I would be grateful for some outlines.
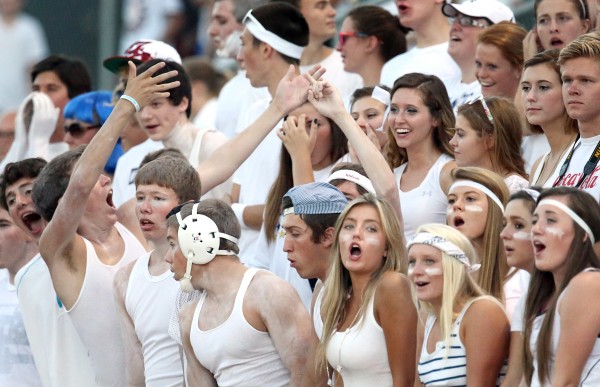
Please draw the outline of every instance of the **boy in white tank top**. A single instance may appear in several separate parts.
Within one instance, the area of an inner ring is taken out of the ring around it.
[[[126,373],[127,382],[131,384],[151,386],[183,385],[183,369],[179,346],[168,334],[170,315],[179,286],[173,277],[165,257],[168,250],[166,218],[171,209],[179,204],[198,199],[201,193],[199,175],[184,157],[179,158],[159,153],[156,158],[141,166],[135,178],[136,190],[135,214],[146,239],[153,247],[152,252],[145,254],[119,271],[115,277],[115,295],[125,349]]]
[[[267,272],[248,269],[239,261],[237,242],[240,232],[240,226],[232,209],[222,201],[210,199],[197,203],[187,204],[180,209],[174,209],[168,220],[168,239],[170,247],[167,259],[183,290],[205,289],[200,301],[188,303],[180,312],[181,336],[188,366],[187,380],[190,385],[315,385],[320,383],[313,378],[313,365],[307,362],[310,351],[316,347],[317,339],[311,325],[310,317],[294,289],[285,281]]]

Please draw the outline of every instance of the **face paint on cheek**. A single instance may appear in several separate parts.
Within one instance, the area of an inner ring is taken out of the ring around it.
[[[547,233],[561,240],[565,233],[564,231],[558,228],[554,227],[547,227],[546,230]]]
[[[414,271],[414,267],[409,267],[407,273],[409,277],[413,275]]]
[[[531,232],[519,231],[513,234],[513,238],[517,240],[520,240],[527,241],[531,240]]]
[[[427,268],[423,271],[429,276],[438,276],[443,274],[442,269],[438,268]]]
[[[454,211],[452,207],[453,206],[448,206],[446,210],[446,215],[448,216],[452,215]]]
[[[483,208],[477,205],[465,205],[465,211],[474,212],[483,212]]]

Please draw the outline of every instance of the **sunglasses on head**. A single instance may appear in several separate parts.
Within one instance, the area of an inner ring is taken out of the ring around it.
[[[356,32],[341,32],[338,34],[340,46],[344,46],[348,38],[353,37],[361,38],[365,38],[369,36],[368,35],[364,33],[358,32],[354,31]]]
[[[480,21],[473,17],[461,14],[457,14],[457,15],[452,17],[448,17],[448,21],[451,25],[452,24],[456,21],[462,26],[472,26],[474,27],[485,28],[489,26],[487,24]]]
[[[83,136],[83,135],[87,130],[98,129],[102,126],[100,125],[82,126],[79,122],[75,122],[68,125],[65,125],[65,133],[69,133],[72,136],[76,138]]]

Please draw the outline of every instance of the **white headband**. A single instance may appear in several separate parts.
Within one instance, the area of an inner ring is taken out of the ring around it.
[[[300,60],[304,47],[292,43],[267,30],[252,14],[252,10],[250,9],[242,21],[245,26],[255,38],[268,44],[280,53],[289,57]]]
[[[389,106],[390,104],[390,93],[384,89],[376,85],[373,89],[372,93],[371,98],[375,99],[383,103],[384,105]]]
[[[468,187],[477,189],[481,191],[489,197],[500,209],[504,214],[504,207],[501,200],[489,189],[483,185],[479,183],[473,181],[467,180],[459,180],[454,182],[450,188],[448,192],[451,193],[455,188],[460,187]]]
[[[557,207],[567,214],[570,218],[582,228],[588,235],[592,243],[592,245],[595,244],[595,239],[592,231],[586,222],[582,218],[566,205],[559,201],[552,199],[544,199],[536,205],[538,208],[543,205],[549,205]]]
[[[532,189],[526,188],[524,189],[522,189],[522,191],[529,195],[534,201],[538,201],[537,200],[540,194],[540,192]]]
[[[464,251],[457,246],[455,244],[440,236],[425,232],[421,232],[413,237],[407,244],[407,250],[414,244],[420,244],[429,245],[447,254],[461,263],[466,266],[468,272],[472,272],[478,270],[481,265],[477,264],[472,265]]]
[[[366,177],[359,173],[355,171],[343,169],[335,172],[330,175],[327,182],[330,183],[334,180],[346,180],[354,183],[360,186],[372,194],[376,193],[374,188],[370,180]]]

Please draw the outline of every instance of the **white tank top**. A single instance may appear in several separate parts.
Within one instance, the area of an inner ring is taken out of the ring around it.
[[[327,361],[342,375],[344,387],[385,386],[392,386],[393,382],[391,371],[389,364],[384,332],[380,325],[376,322],[374,314],[374,295],[370,301],[362,318],[356,324],[341,332],[337,331],[333,334],[326,350]]]
[[[463,308],[453,324],[451,333],[450,346],[447,358],[445,358],[446,352],[446,347],[444,341],[437,342],[432,353],[427,353],[427,345],[431,331],[436,320],[435,315],[431,314],[427,318],[422,346],[418,366],[419,380],[427,386],[467,386],[467,378],[466,350],[460,338],[460,328],[463,317],[471,305],[475,302],[482,299],[488,299],[498,302],[492,296],[483,296],[471,300],[464,305]],[[499,386],[505,375],[507,366],[507,361],[505,361],[497,381]]]
[[[152,276],[149,271],[148,266],[151,253],[147,253],[139,257],[132,270],[128,283],[125,301],[125,307],[134,324],[136,334],[142,346],[142,352],[144,360],[144,371],[146,386],[150,387],[177,386],[183,386],[183,372],[178,344],[168,334],[170,314],[179,286],[178,282],[174,280],[173,276],[170,270],[158,276]]]
[[[82,340],[90,355],[92,365],[95,371],[97,384],[104,386],[119,386],[125,384],[125,368],[124,351],[114,297],[113,286],[114,277],[120,268],[133,261],[145,253],[145,249],[133,234],[117,222],[115,225],[125,244],[124,254],[117,264],[110,266],[103,264],[98,258],[91,242],[83,238],[87,251],[85,276],[79,296],[74,305],[68,312]]]
[[[591,352],[584,366],[580,379],[579,386],[586,387],[595,387],[600,386],[600,338],[597,337]],[[538,338],[545,314],[536,317],[533,322],[530,340],[530,347],[533,359],[533,365],[534,371],[531,383],[531,387],[537,387],[549,385],[550,384],[542,384],[538,377],[537,368],[538,370],[537,345]],[[565,292],[564,290],[560,295],[557,303],[557,307],[554,318],[552,330],[552,352],[550,362],[550,376],[553,372],[555,357],[558,347],[558,343],[560,335],[560,314],[558,308]],[[588,268],[583,271],[598,271],[598,269]]]
[[[312,320],[313,318],[313,325],[318,338],[321,340],[322,336],[323,326],[323,322],[321,316],[321,308],[322,300],[324,293],[324,284],[322,285],[317,295],[313,309]]]
[[[449,155],[442,154],[433,165],[424,179],[419,186],[407,192],[400,190],[400,180],[403,173],[407,166],[406,162],[394,170],[394,172],[399,190],[402,214],[404,222],[404,231],[406,240],[410,240],[414,235],[418,227],[424,224],[433,223],[437,223],[446,224],[446,218],[447,198],[440,185],[440,174],[444,166],[449,162],[453,160]]]
[[[284,365],[278,353],[268,332],[262,332],[257,330],[248,323],[243,314],[243,301],[247,289],[258,269],[249,269],[245,272],[236,296],[231,314],[221,325],[207,331],[199,330],[198,318],[207,294],[202,294],[194,313],[190,334],[190,340],[196,357],[206,369],[213,374],[219,386],[287,386],[290,379],[290,373]]]

